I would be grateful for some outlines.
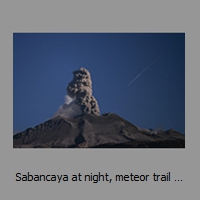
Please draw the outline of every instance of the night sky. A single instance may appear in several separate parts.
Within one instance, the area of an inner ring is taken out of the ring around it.
[[[66,87],[73,77],[72,71],[84,67],[90,71],[93,83],[93,95],[97,100],[100,108],[101,114],[111,112],[115,113],[133,124],[142,128],[161,128],[165,130],[172,128],[184,134],[185,132],[185,33],[59,33],[13,33],[13,132],[16,133],[37,125],[51,118],[63,102],[66,94]]]

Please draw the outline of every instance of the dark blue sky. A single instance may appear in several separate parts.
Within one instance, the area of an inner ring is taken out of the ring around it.
[[[93,94],[97,100],[102,114],[106,112],[114,112],[132,123],[142,128],[163,128],[164,130],[172,128],[185,134],[185,33],[63,33],[59,34],[55,33],[13,33],[13,129],[15,133],[37,125],[52,117],[59,107],[63,103],[67,85],[72,79],[74,70],[84,67],[90,71],[93,83]],[[138,76],[146,67],[148,69]],[[132,84],[128,84],[133,80]]]

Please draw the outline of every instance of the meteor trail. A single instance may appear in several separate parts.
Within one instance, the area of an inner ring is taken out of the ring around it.
[[[152,66],[152,64],[158,60],[161,56],[162,55],[159,56],[152,62],[140,73],[125,87],[128,87],[138,78],[151,66]]]

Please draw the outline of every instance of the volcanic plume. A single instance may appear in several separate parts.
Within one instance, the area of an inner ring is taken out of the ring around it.
[[[84,68],[80,68],[79,70],[76,70],[72,73],[74,74],[73,79],[68,85],[67,88],[67,94],[69,94],[65,96],[65,102],[58,110],[55,114],[54,117],[58,116],[65,117],[72,117],[77,116],[83,114],[88,114],[86,113],[92,114],[99,115],[100,113],[99,107],[97,102],[93,95],[92,94],[92,82],[90,74],[88,70]]]

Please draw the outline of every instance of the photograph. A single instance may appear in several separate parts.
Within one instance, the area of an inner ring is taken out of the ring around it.
[[[185,148],[185,32],[180,32],[74,32],[54,33],[48,32],[13,32],[13,148],[123,148]]]
[[[198,119],[198,90],[199,30],[198,25],[199,7],[196,2],[175,0],[171,1],[128,0],[122,1],[77,0],[7,1],[3,0],[0,7],[2,10],[0,19],[1,23],[0,45],[1,53],[1,85],[1,155],[2,173],[1,178],[4,189],[0,199],[30,200],[35,199],[61,200],[66,199],[73,200],[77,199],[98,200],[106,199],[113,200],[148,200],[189,199],[194,196],[199,196],[197,174],[200,168],[198,160],[199,135],[197,131]]]

